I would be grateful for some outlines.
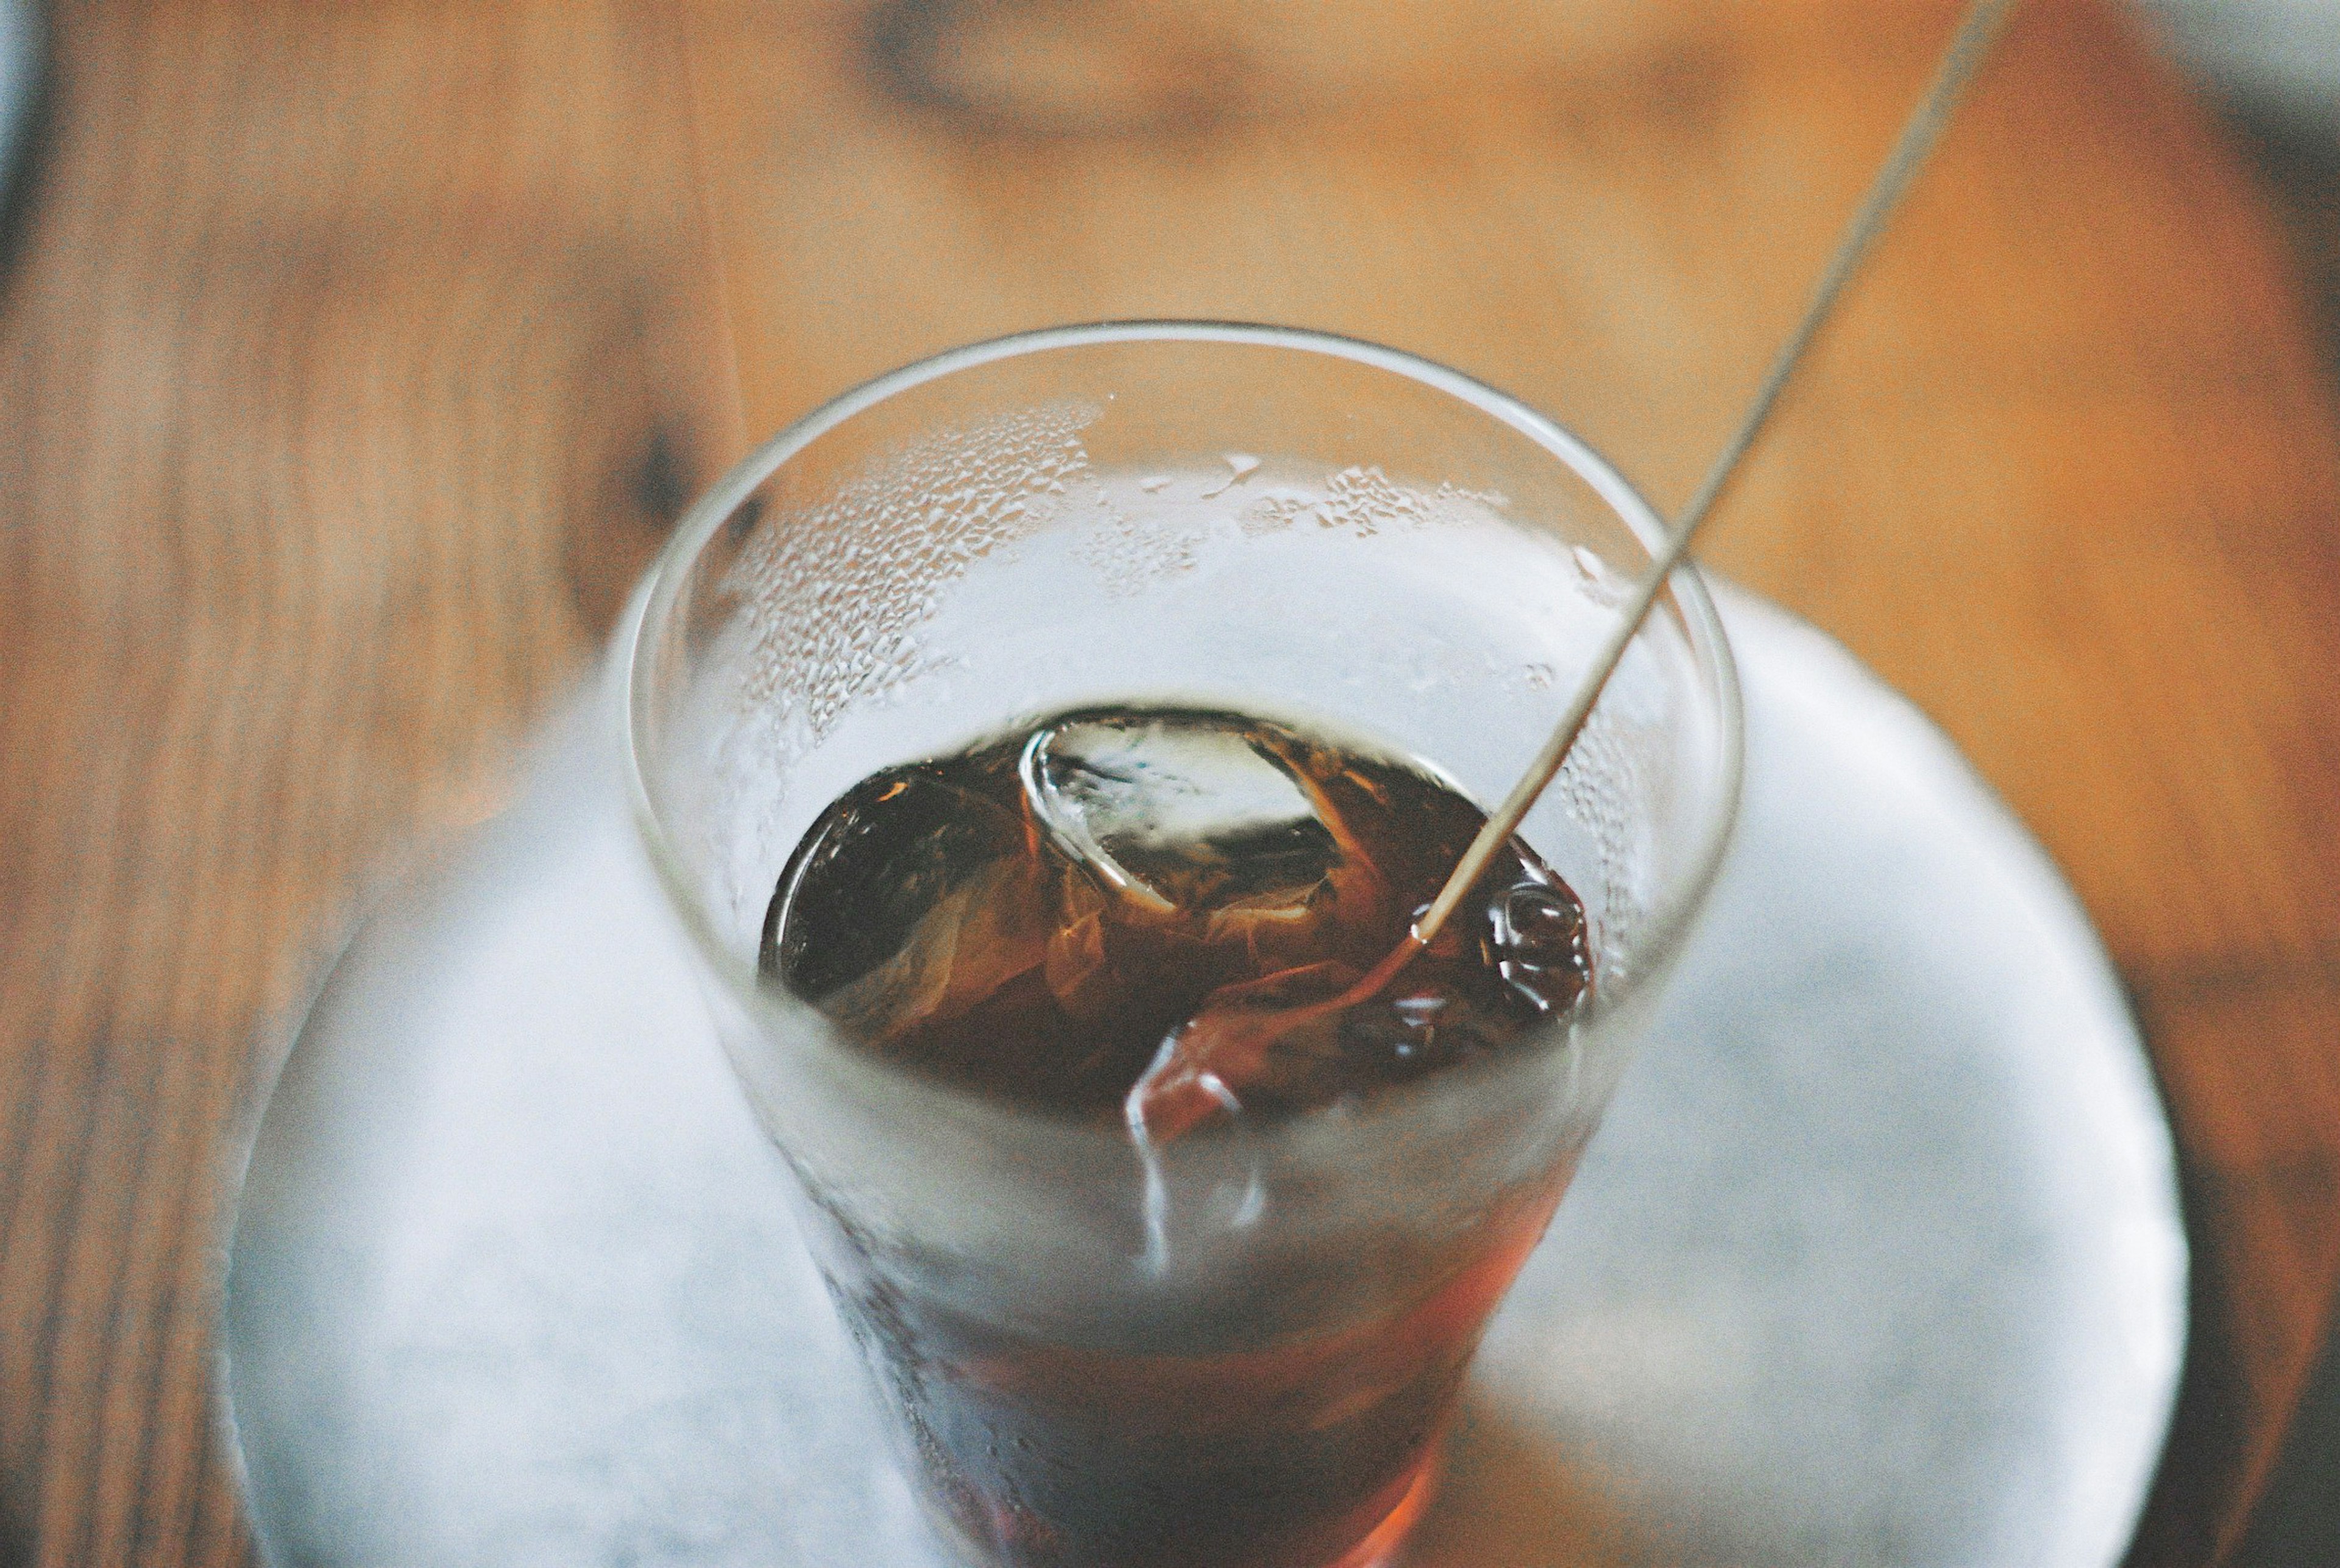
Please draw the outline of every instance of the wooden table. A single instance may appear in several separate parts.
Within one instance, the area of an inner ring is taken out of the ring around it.
[[[124,2],[65,5],[49,135],[0,313],[0,1563],[223,1563],[249,1551],[209,1402],[223,1193],[303,993],[402,846],[492,809],[529,728],[576,678],[677,507],[742,443],[856,380],[944,344],[1048,321],[1140,313],[1262,317],[1378,337],[1474,371],[1573,423],[1666,503],[1680,501],[1744,397],[1951,25],[1942,3],[1578,0],[1036,0],[1006,9],[932,0],[706,0],[685,17],[700,112],[694,143],[678,18],[657,2],[419,0],[364,6]],[[2204,1563],[2232,1544],[2279,1443],[2340,1277],[2340,423],[2269,216],[2223,140],[2110,4],[2033,0],[1714,535],[1713,563],[1832,630],[1940,720],[2068,868],[2136,993],[2183,1146],[2197,1274],[2195,1336],[2176,1428],[2135,1560]],[[692,171],[724,215],[709,245]]]

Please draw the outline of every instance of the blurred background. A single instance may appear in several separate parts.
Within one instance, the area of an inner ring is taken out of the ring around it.
[[[370,894],[430,842],[496,809],[529,737],[588,671],[626,592],[689,498],[759,437],[861,379],[951,343],[1056,321],[1143,313],[1252,317],[1363,334],[1456,363],[1575,425],[1664,506],[1681,501],[1742,404],[1956,21],[1944,0],[253,0],[0,5],[0,1564],[239,1563],[251,1553],[211,1400],[220,1229],[252,1119],[306,995]],[[1713,564],[1826,627],[1938,719],[2066,867],[2131,987],[2178,1135],[2195,1264],[2194,1334],[2177,1420],[2133,1562],[2340,1562],[2340,1370],[2325,1353],[2340,1267],[2340,0],[2031,0],[1714,531]]]
[[[2340,8],[2326,0],[2150,0],[2161,42],[2183,63],[2236,133],[2246,154],[2276,202],[2295,252],[2315,294],[2329,363],[2340,363]]]
[[[2340,379],[2340,5],[2329,0],[2153,0],[2160,41],[2184,65],[2236,136],[2239,150],[2275,203],[2290,251],[2312,301],[2327,375]],[[2320,1365],[2295,1419],[2288,1444],[2237,1556],[2244,1562],[2270,1564],[2340,1561],[2340,1354],[2328,1329]]]

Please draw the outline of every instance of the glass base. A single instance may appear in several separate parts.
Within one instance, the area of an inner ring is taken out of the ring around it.
[[[1321,1564],[1321,1568],[1388,1568],[1396,1563],[1402,1549],[1434,1494],[1443,1465],[1445,1438],[1435,1439],[1411,1484],[1392,1509],[1372,1530],[1342,1554]],[[945,1546],[953,1560],[967,1568],[1013,1568],[967,1533],[958,1524],[921,1493],[921,1510],[934,1536]]]
[[[1427,1505],[1436,1488],[1443,1449],[1443,1439],[1434,1444],[1414,1480],[1394,1507],[1362,1541],[1326,1568],[1381,1568],[1393,1562]]]

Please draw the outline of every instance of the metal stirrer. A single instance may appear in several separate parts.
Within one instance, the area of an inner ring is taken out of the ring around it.
[[[1648,575],[1624,608],[1548,742],[1472,842],[1433,900],[1396,951],[1368,978],[1375,988],[1436,937],[1556,774],[1617,666],[1703,523],[1759,437],[1806,351],[1829,317],[1841,293],[1932,150],[1962,94],[1988,53],[2016,0],[1975,0],[1959,25],[1926,94],[1917,107],[1822,274],[1809,305],[1778,353],[1746,413],[1677,521]]]

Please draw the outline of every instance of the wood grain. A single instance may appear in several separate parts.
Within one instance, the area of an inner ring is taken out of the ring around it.
[[[1517,0],[701,0],[689,8],[703,139],[692,158],[669,14],[654,0],[392,0],[361,6],[95,0],[64,7],[52,127],[0,311],[0,1549],[46,1565],[238,1563],[249,1553],[207,1403],[221,1189],[285,1027],[365,888],[416,836],[493,809],[517,742],[578,672],[677,503],[736,450],[739,432],[691,187],[694,163],[729,217],[722,256],[750,427],[760,432],[871,372],[987,332],[1097,314],[1235,314],[1351,331],[1428,352],[1509,387],[1579,427],[1664,501],[1679,501],[1747,392],[1951,25],[1943,3]],[[2268,217],[2228,149],[2107,4],[2034,0],[1716,536],[1720,565],[1824,623],[1940,719],[2067,866],[2139,997],[2187,1161],[2199,1325],[2180,1423],[2137,1560],[2203,1563],[2234,1536],[2277,1442],[2340,1277],[2339,848],[2340,726],[2326,700],[2340,649],[2340,424]]]
[[[491,809],[514,745],[576,674],[681,492],[703,475],[711,417],[694,381],[710,362],[686,305],[702,261],[676,253],[691,217],[667,37],[616,6],[93,5],[64,14],[53,133],[0,329],[0,1493],[32,1563],[58,1565],[238,1562],[246,1551],[208,1400],[221,1193],[254,1090],[367,877],[411,836]]]

